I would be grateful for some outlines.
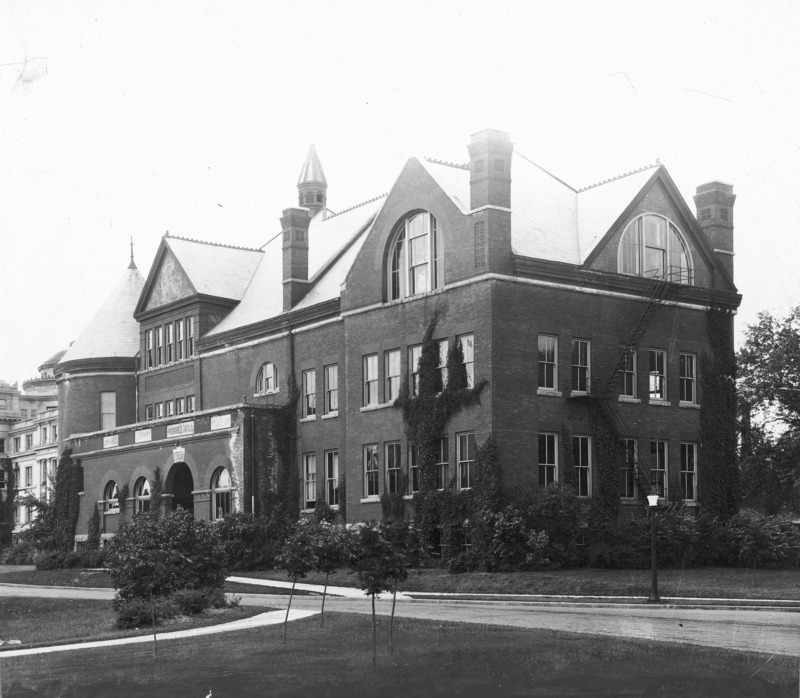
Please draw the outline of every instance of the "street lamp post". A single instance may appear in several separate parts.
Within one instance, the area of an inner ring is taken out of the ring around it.
[[[658,591],[657,574],[656,536],[655,519],[656,510],[658,506],[658,495],[654,490],[647,497],[650,511],[651,525],[651,594],[649,598],[649,602],[654,603],[659,603],[660,599]]]

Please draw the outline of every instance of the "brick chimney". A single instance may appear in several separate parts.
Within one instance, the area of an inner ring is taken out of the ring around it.
[[[698,186],[694,198],[696,206],[698,223],[706,235],[714,251],[733,280],[734,273],[733,214],[733,208],[736,197],[733,191],[733,186],[719,181],[715,181]]]
[[[282,247],[283,261],[283,311],[289,310],[304,297],[308,289],[308,254],[309,248],[308,237],[309,225],[311,218],[307,208],[290,208],[283,211],[281,219],[283,243]]]
[[[487,129],[472,135],[468,149],[470,160],[470,205],[473,210],[487,205],[507,208],[511,207],[510,176],[513,147],[508,133],[492,129]]]

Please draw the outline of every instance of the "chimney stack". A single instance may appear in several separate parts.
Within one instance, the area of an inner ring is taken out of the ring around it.
[[[698,223],[706,235],[714,251],[733,280],[734,274],[733,208],[736,197],[733,191],[733,186],[719,181],[715,181],[698,186],[694,198],[696,206]]]
[[[511,180],[510,176],[513,145],[507,132],[491,129],[486,129],[472,135],[468,149],[470,160],[470,207],[474,210],[486,206],[494,206],[504,208],[511,208]]]
[[[282,246],[283,262],[283,311],[289,310],[303,298],[308,289],[308,257],[309,245],[308,238],[309,226],[311,218],[309,212],[306,208],[290,208],[283,211],[281,219],[283,242]]]

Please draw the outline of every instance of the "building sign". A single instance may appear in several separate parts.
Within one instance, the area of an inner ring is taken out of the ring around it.
[[[166,432],[167,438],[194,433],[194,428],[195,424],[194,421],[188,421],[175,424],[167,425]]]
[[[173,451],[173,463],[185,462],[185,448],[174,448]]]
[[[229,428],[231,427],[231,415],[229,412],[228,414],[212,416],[210,422],[210,429],[215,430]]]
[[[119,446],[119,435],[114,435],[110,436],[103,437],[103,448],[110,448]]]
[[[152,438],[152,429],[144,429],[135,431],[135,443],[149,442]]]

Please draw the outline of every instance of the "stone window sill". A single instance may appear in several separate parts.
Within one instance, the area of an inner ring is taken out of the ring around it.
[[[338,418],[339,414],[338,409],[337,411],[333,411],[322,415],[321,419],[325,420],[328,419]]]
[[[649,402],[650,406],[651,405],[666,407],[671,407],[672,403],[669,401],[657,399],[650,399]]]
[[[368,503],[380,503],[380,497],[378,496],[372,496],[370,497],[362,498],[359,500],[361,504]]]
[[[692,409],[700,410],[700,405],[696,403],[688,402],[681,401],[680,403],[679,401],[679,408]]]
[[[316,415],[312,415],[301,418],[299,421],[301,423],[313,422],[316,421]]]
[[[253,394],[253,397],[261,397],[279,394],[281,390],[277,389],[267,390],[269,391],[258,392]]]
[[[641,404],[641,399],[631,397],[627,396],[618,396],[618,403],[637,404]]]
[[[365,406],[360,408],[360,412],[367,412],[384,409],[388,408],[393,406],[394,402],[388,402],[386,403],[381,403],[370,405]]]
[[[562,397],[562,392],[556,390],[545,388],[537,388],[537,395],[547,396],[552,397]]]

